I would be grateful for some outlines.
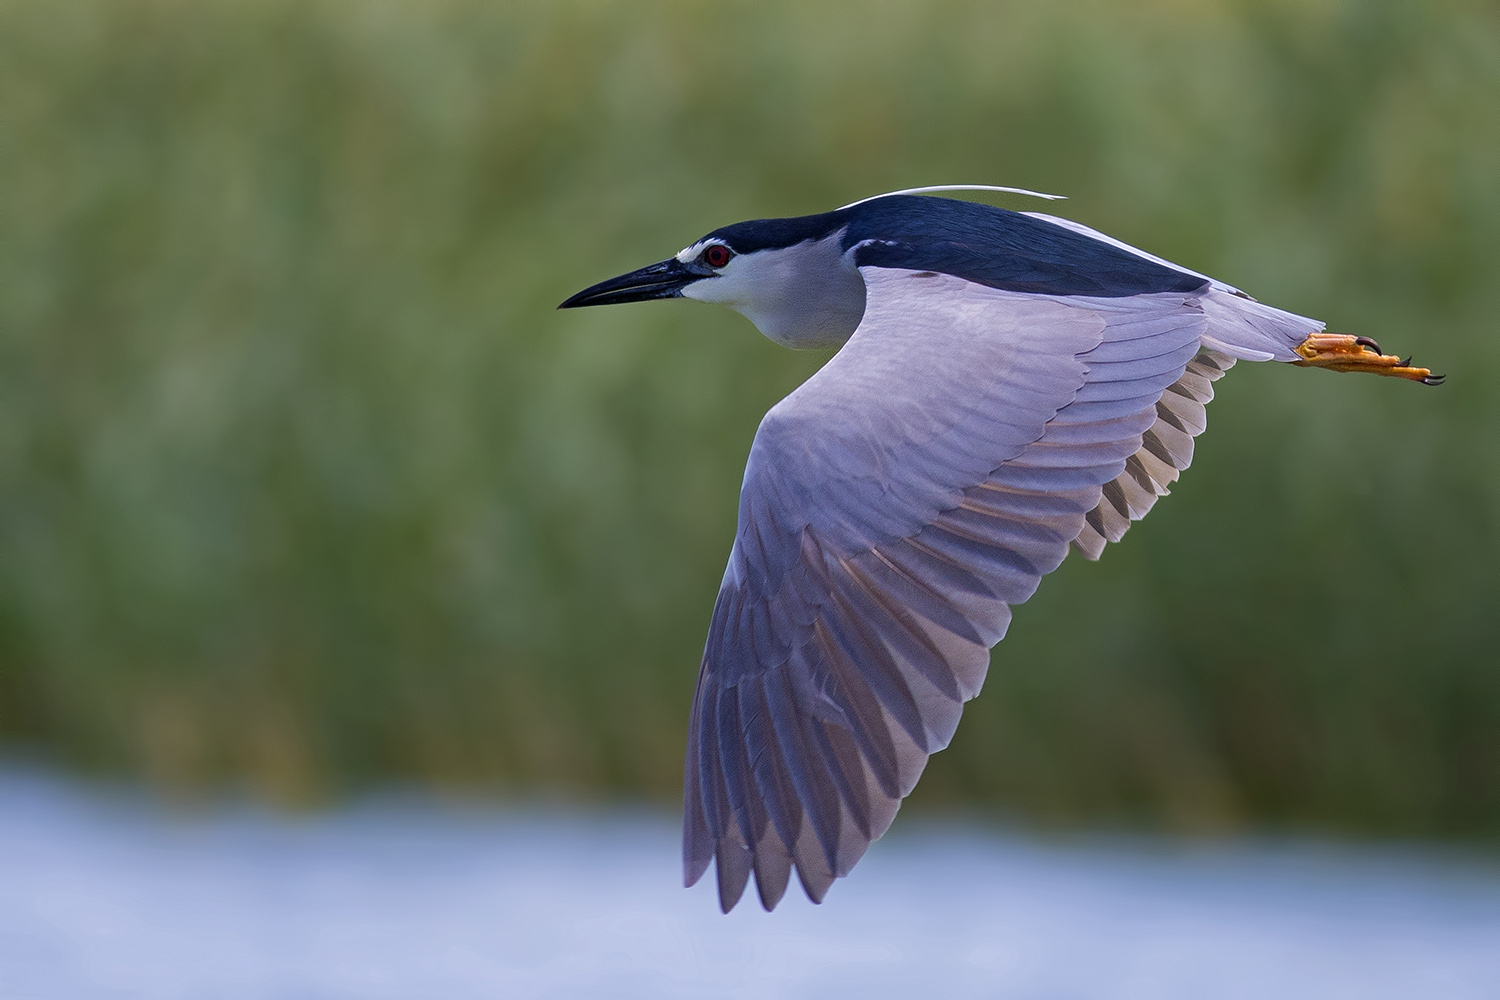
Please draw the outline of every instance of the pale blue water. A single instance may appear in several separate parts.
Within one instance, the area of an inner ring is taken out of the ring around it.
[[[331,814],[296,821],[245,807],[223,807],[189,816],[164,811],[142,795],[90,792],[43,774],[0,771],[0,998],[184,998],[858,997],[1143,998],[1500,998],[1500,868],[1481,859],[1460,860],[1415,849],[1380,851],[1320,843],[1216,844],[1095,839],[1062,842],[898,819],[896,830],[817,908],[792,891],[774,915],[749,902],[726,918],[717,912],[711,887],[679,888],[676,817],[648,812],[446,806],[419,798],[388,797]]]

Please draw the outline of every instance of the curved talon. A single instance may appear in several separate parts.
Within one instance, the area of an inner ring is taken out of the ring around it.
[[[1411,367],[1411,357],[1403,359],[1381,353],[1378,343],[1372,338],[1352,335],[1319,332],[1308,335],[1294,350],[1300,359],[1294,363],[1302,366],[1349,372],[1364,372],[1422,382],[1429,385],[1441,384],[1443,376],[1434,376],[1427,368]]]

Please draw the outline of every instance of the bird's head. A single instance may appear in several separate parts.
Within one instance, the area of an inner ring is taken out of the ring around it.
[[[846,341],[858,326],[865,309],[865,284],[860,272],[862,249],[869,248],[870,263],[927,269],[933,266],[998,287],[1011,287],[1000,278],[971,275],[977,247],[1002,217],[1024,227],[1028,222],[1014,213],[967,202],[910,196],[944,191],[979,190],[1014,193],[1051,199],[1059,196],[993,185],[938,185],[879,194],[826,213],[792,218],[746,221],[715,230],[666,260],[591,286],[566,300],[560,308],[682,297],[726,305],[748,317],[767,338],[790,347],[837,347]]]
[[[742,222],[713,231],[667,259],[594,285],[562,302],[560,309],[679,297],[726,305],[745,315],[770,339],[791,347],[825,347],[841,345],[851,335],[863,315],[865,286],[853,259],[852,249],[842,245],[847,222],[841,211],[803,217]]]

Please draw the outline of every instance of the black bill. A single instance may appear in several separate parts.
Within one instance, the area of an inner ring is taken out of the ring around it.
[[[683,287],[714,272],[698,264],[684,264],[675,257],[596,284],[572,296],[560,304],[561,309],[679,297]]]

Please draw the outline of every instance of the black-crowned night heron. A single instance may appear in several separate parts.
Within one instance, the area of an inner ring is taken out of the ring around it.
[[[887,828],[932,754],[949,744],[965,701],[977,693],[1012,614],[1074,547],[1091,560],[1148,512],[1190,461],[1215,381],[1238,360],[1273,361],[1439,382],[1441,377],[1381,352],[1369,338],[1323,333],[1323,323],[1261,304],[1233,287],[1152,256],[1069,220],[945,198],[916,197],[944,186],[892,193],[812,216],[743,222],[716,230],[669,259],[585,289],[561,305],[571,307],[677,297],[730,305],[768,337],[788,347],[841,347],[825,366],[767,413],[754,437],[743,482],[736,536],[711,621],[691,715],[685,782],[684,867],[691,886],[716,858],[720,903],[726,912],[738,901],[752,871],[766,909],[780,901],[794,866],[808,896],[817,902]]]

